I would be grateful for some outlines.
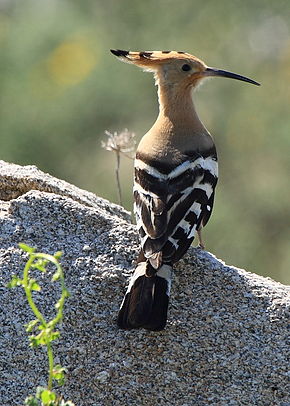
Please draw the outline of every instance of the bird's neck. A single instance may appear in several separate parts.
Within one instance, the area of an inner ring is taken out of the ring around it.
[[[181,88],[176,86],[172,86],[158,83],[159,115],[157,121],[161,126],[163,122],[166,126],[171,125],[177,132],[186,128],[186,132],[191,131],[193,135],[203,133],[207,131],[198,116],[192,99],[191,88]]]

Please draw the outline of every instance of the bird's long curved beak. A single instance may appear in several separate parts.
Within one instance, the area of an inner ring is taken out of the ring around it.
[[[244,76],[239,75],[228,71],[218,69],[210,67],[207,67],[203,73],[203,76],[207,77],[212,76],[217,76],[235,79],[238,80],[250,83],[255,85],[260,86],[260,83],[257,82],[251,79]]]

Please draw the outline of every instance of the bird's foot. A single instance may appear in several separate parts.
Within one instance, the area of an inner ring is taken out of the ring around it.
[[[205,250],[205,244],[202,238],[202,228],[200,227],[197,231],[198,240],[199,244],[198,244],[197,248],[204,250]]]

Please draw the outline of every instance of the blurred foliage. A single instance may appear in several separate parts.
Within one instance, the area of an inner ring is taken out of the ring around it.
[[[84,0],[0,0],[0,45],[1,49],[0,82],[0,109],[1,159],[20,164],[35,164],[41,169],[113,201],[117,199],[114,175],[114,154],[101,149],[101,139],[106,140],[105,130],[112,132],[127,128],[135,133],[138,139],[150,128],[157,115],[157,98],[152,76],[143,73],[134,67],[120,63],[109,52],[110,48],[137,50],[164,49],[184,50],[197,55],[209,65],[246,75],[262,83],[261,88],[225,79],[211,79],[194,96],[199,113],[208,129],[214,134],[219,153],[220,174],[214,214],[204,233],[208,249],[228,262],[286,283],[290,281],[289,223],[290,211],[289,168],[290,124],[289,105],[290,53],[289,0],[231,0],[179,0]],[[121,177],[125,207],[131,210],[132,160],[123,159],[121,163]]]

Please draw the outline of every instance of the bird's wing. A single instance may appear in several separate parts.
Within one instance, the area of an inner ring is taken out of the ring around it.
[[[194,238],[196,231],[201,225],[205,225],[211,215],[218,172],[216,155],[204,156],[197,155],[192,159],[188,159],[166,173],[160,171],[153,166],[138,159],[135,160],[134,204],[137,226],[141,239],[141,244],[145,257],[149,258],[158,252],[162,252],[163,262],[177,262],[186,251]]]

